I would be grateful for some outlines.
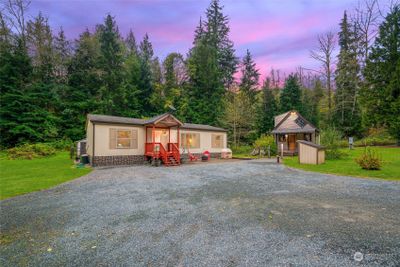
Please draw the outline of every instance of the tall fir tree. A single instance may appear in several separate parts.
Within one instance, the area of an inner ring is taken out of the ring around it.
[[[128,53],[127,53],[128,55],[133,54],[137,56],[138,56],[138,48],[135,36],[131,28],[130,30],[127,37],[126,36],[125,43],[126,49]]]
[[[68,65],[71,55],[71,50],[70,43],[66,38],[64,31],[61,27],[60,30],[57,36],[55,36],[54,41],[54,72],[55,78],[58,83],[67,83],[68,73]]]
[[[335,79],[336,85],[336,92],[334,97],[335,107],[333,117],[335,125],[345,136],[358,135],[360,134],[361,126],[361,121],[358,97],[358,93],[360,82],[359,73],[360,69],[357,58],[357,39],[351,25],[348,21],[346,11],[340,24],[339,41],[340,51],[338,56],[338,60]]]
[[[223,117],[223,105],[224,87],[219,78],[220,76],[220,71],[217,59],[217,52],[215,48],[209,45],[204,41],[199,41],[191,51],[191,55],[188,60],[188,73],[190,78],[188,86],[185,89],[185,100],[180,109],[180,113],[188,122],[218,125],[220,124]]]
[[[302,110],[301,95],[301,90],[299,85],[297,76],[293,74],[290,74],[286,80],[285,85],[280,95],[280,108],[281,112],[286,112],[292,110],[296,110],[300,112],[301,114]]]
[[[256,113],[257,115],[257,130],[259,135],[267,133],[271,131],[274,127],[274,118],[278,113],[278,108],[277,101],[273,93],[271,86],[271,80],[268,78],[264,81],[261,93],[261,100]]]
[[[35,18],[27,23],[27,46],[29,55],[31,55],[35,81],[40,82],[48,83],[53,81],[54,76],[53,69],[53,38],[52,33],[50,27],[48,23],[48,19],[43,16],[40,12]]]
[[[100,50],[101,54],[100,59],[100,64],[102,71],[102,78],[103,82],[102,91],[103,112],[110,115],[120,115],[126,102],[126,96],[122,86],[123,76],[122,78],[123,53],[119,31],[114,18],[109,13],[105,19],[104,24],[99,26],[99,34]]]
[[[204,26],[205,34],[204,32],[204,37],[208,45],[210,45],[216,52],[217,60],[223,85],[227,88],[231,85],[234,80],[233,76],[237,69],[238,61],[237,57],[235,55],[235,51],[233,43],[229,38],[229,34],[230,30],[229,25],[229,20],[227,16],[222,13],[223,7],[218,0],[212,0],[210,5],[206,11],[206,17],[207,19]],[[201,21],[198,29],[200,33],[202,28]]]
[[[400,51],[400,5],[395,5],[379,27],[379,33],[371,49],[365,69],[364,74],[366,81],[362,93],[362,100],[364,108],[363,116],[366,126],[383,127],[387,127],[392,135],[397,139],[400,145]]]
[[[251,55],[249,50],[247,50],[245,55],[242,61],[242,65],[241,74],[242,74],[240,82],[240,90],[244,92],[249,98],[250,102],[254,104],[255,100],[255,97],[257,93],[259,82],[259,77],[260,75],[255,63]]]
[[[142,116],[151,116],[155,114],[152,104],[150,100],[154,90],[152,67],[153,58],[154,54],[152,45],[150,41],[147,33],[146,33],[141,43],[139,48],[140,68],[140,76],[139,85],[141,105],[141,110]]]
[[[103,85],[100,73],[102,73],[101,67],[99,63],[101,55],[100,48],[100,44],[97,35],[91,34],[87,28],[79,37],[75,44],[76,48],[68,66],[68,85],[61,93],[59,90],[61,101],[60,113],[64,135],[74,140],[84,136],[84,132],[87,113],[103,113],[100,89]]]

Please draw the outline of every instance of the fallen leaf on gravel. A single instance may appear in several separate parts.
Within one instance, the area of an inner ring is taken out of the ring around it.
[[[47,251],[50,252],[52,251],[52,248],[48,248]]]
[[[93,249],[97,247],[98,246],[92,246],[91,248]]]

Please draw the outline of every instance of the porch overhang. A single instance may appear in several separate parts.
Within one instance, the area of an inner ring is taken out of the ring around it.
[[[183,126],[183,123],[176,118],[176,117],[169,113],[164,113],[164,114],[154,117],[146,121],[145,121],[144,125],[146,126],[163,127],[167,128],[174,127],[179,127]]]

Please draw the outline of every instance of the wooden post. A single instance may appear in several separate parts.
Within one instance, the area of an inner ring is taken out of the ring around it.
[[[177,132],[177,146],[179,150],[180,142],[180,128],[178,125]]]
[[[154,152],[155,146],[155,125],[153,125],[152,130],[152,136],[153,150]]]

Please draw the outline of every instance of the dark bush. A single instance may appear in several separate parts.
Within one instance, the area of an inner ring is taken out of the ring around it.
[[[382,160],[380,155],[374,150],[368,147],[366,147],[362,155],[355,159],[355,161],[359,164],[362,169],[371,170],[378,170],[381,168],[382,164]]]

